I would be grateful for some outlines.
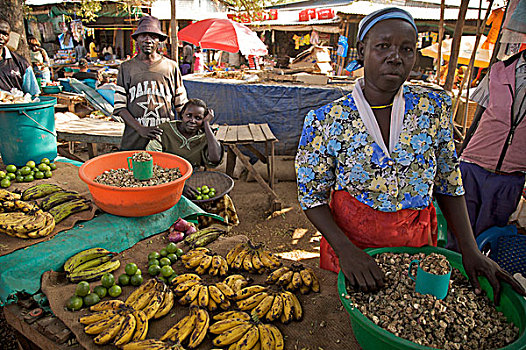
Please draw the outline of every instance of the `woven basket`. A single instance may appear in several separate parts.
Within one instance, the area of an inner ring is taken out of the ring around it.
[[[220,198],[231,191],[234,185],[234,180],[229,176],[221,172],[215,171],[200,171],[192,174],[190,178],[186,182],[186,184],[194,188],[199,187],[206,185],[209,187],[213,187],[216,191],[216,196],[212,198],[201,200],[192,199],[192,202],[199,204],[210,202],[219,198]]]

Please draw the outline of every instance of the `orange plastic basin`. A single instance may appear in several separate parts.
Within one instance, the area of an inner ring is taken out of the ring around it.
[[[88,186],[94,201],[100,209],[111,214],[129,217],[137,217],[150,215],[162,212],[172,207],[180,200],[185,182],[192,174],[192,165],[184,159],[173,154],[147,151],[152,155],[154,164],[167,168],[179,168],[182,176],[175,181],[159,185],[135,188],[124,188],[105,185],[92,181],[106,170],[122,168],[127,168],[127,158],[139,151],[124,151],[99,156],[84,163],[79,170],[79,176]]]

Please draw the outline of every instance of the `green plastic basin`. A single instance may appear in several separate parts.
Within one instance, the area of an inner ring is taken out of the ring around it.
[[[345,279],[344,274],[340,271],[338,278],[338,290],[341,301],[349,314],[353,331],[358,342],[364,350],[368,350],[419,349],[432,349],[434,348],[422,346],[412,342],[396,336],[388,331],[378,326],[366,317],[356,308],[354,308],[350,300],[345,298],[347,294]],[[526,349],[526,302],[524,298],[512,290],[510,286],[505,284],[501,293],[501,300],[497,310],[501,311],[505,316],[519,328],[520,331],[519,338],[513,343],[501,349],[514,350],[522,350]],[[366,252],[372,256],[386,252],[415,254],[421,252],[428,254],[434,252],[442,254],[447,257],[452,266],[456,268],[465,275],[461,260],[461,255],[443,248],[429,247],[416,248],[402,247],[383,248],[367,249]],[[486,292],[490,300],[493,300],[493,294],[491,286],[485,278],[481,277],[479,280],[481,286]]]

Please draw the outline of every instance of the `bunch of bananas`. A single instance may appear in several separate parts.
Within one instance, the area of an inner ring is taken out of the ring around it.
[[[238,274],[233,274],[235,275],[231,275],[226,278],[225,277],[224,283],[229,287],[235,292],[237,292],[248,285],[249,281],[242,275]]]
[[[134,291],[125,301],[125,305],[130,307],[137,311],[143,311],[147,319],[157,319],[166,315],[173,308],[175,297],[171,289],[164,283],[155,279],[150,279]]]
[[[194,348],[200,345],[204,339],[209,329],[210,317],[208,313],[205,309],[198,307],[191,307],[189,315],[184,317],[167,331],[160,339],[161,341],[169,339],[178,343],[182,343],[188,338],[188,348]]]
[[[225,233],[227,232],[223,229],[216,227],[212,226],[197,231],[185,237],[184,242],[189,245],[193,247],[203,247],[211,243]]]
[[[64,191],[60,186],[53,184],[45,183],[47,184],[40,184],[30,187],[23,191],[21,196],[23,200],[33,200],[45,197],[55,192]]]
[[[124,350],[185,350],[182,345],[178,344],[173,345],[159,340],[153,339],[147,339],[145,340],[137,341],[126,344],[121,348]]]
[[[89,281],[99,279],[106,273],[112,272],[120,267],[120,260],[112,260],[114,253],[111,252],[103,248],[91,248],[80,252],[67,259],[63,267],[67,277],[72,282]]]
[[[265,319],[271,322],[279,319],[283,323],[287,324],[294,320],[301,321],[303,314],[302,307],[297,297],[292,293],[288,291],[272,292],[266,287],[258,285],[253,285],[236,292],[232,299],[235,300],[238,308],[243,311],[249,311],[259,319]]]
[[[213,276],[217,276],[218,275],[223,276],[227,275],[228,271],[228,265],[226,260],[222,256],[212,253],[208,248],[200,247],[199,248],[195,248],[189,251],[185,254],[181,256],[182,261],[184,266],[188,269],[195,269],[195,272],[201,275],[207,273]]]
[[[210,333],[219,335],[213,339],[213,346],[225,347],[229,346],[228,349],[237,349],[241,350],[246,349],[279,350],[284,349],[284,341],[283,336],[278,328],[274,325],[261,323],[256,317],[255,321],[251,316],[244,312],[236,311],[229,311],[218,314],[212,318],[218,322],[213,323],[209,328]]]
[[[237,245],[229,251],[226,257],[226,261],[230,267],[239,270],[244,270],[253,273],[263,273],[266,268],[274,269],[281,266],[281,263],[277,257],[273,255],[270,251],[263,249],[263,245],[259,244],[254,245],[251,241],[245,243],[241,243]]]
[[[229,300],[235,293],[226,283],[222,282],[211,284],[206,284],[197,274],[184,274],[178,276],[172,280],[174,293],[180,297],[179,302],[180,304],[185,305],[199,306],[207,309],[210,311],[215,311],[219,308],[226,310],[232,305]]]
[[[294,291],[299,290],[302,294],[306,294],[311,291],[316,292],[320,292],[320,284],[313,270],[298,263],[294,263],[291,267],[282,267],[269,274],[266,280],[266,284],[276,284],[284,288],[289,291]]]
[[[21,195],[5,190],[0,190],[0,231],[10,236],[27,239],[32,238],[39,238],[47,236],[55,229],[55,220],[52,215],[41,210],[35,204],[21,200]]]

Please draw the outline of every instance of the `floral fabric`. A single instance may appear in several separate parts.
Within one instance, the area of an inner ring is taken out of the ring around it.
[[[405,112],[401,134],[393,152],[386,154],[369,134],[357,110],[355,102],[351,95],[310,112],[305,119],[295,163],[300,204],[304,210],[323,204],[328,204],[331,191],[345,190],[362,203],[380,211],[393,212],[405,209],[423,209],[431,203],[433,192],[455,196],[464,194],[453,137],[451,115],[451,99],[445,92],[417,86],[404,85]]]

